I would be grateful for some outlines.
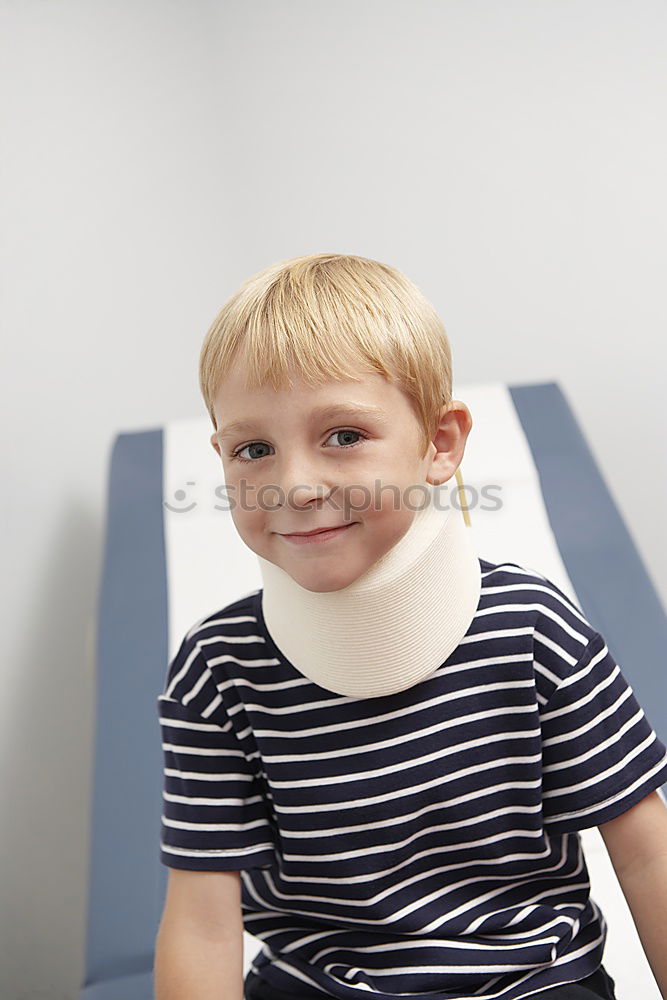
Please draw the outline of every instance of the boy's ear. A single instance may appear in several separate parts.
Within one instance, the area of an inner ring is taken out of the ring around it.
[[[210,438],[210,442],[217,454],[221,457],[220,447],[217,438],[217,432],[213,432]]]
[[[449,480],[461,464],[468,435],[472,427],[472,417],[466,404],[458,400],[452,400],[449,405],[442,407],[440,423],[433,442],[436,451],[431,455],[431,462],[427,481],[440,485]]]

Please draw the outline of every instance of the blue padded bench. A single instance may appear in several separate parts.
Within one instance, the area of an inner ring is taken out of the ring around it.
[[[234,597],[211,586],[199,610],[170,602],[170,583],[186,574],[189,560],[169,564],[171,530],[165,500],[165,473],[178,473],[185,431],[173,435],[169,427],[118,434],[110,458],[105,546],[98,604],[96,638],[96,712],[85,974],[80,1000],[150,1000],[153,996],[154,945],[165,897],[168,871],[159,861],[160,818],[162,809],[162,759],[156,702],[176,640],[202,615],[227,603]],[[505,517],[494,520],[471,507],[470,514],[482,557],[500,562],[506,531],[508,559],[532,566],[563,588],[570,582],[584,614],[604,637],[659,737],[667,743],[667,616],[564,394],[556,382],[511,386],[496,383],[455,387],[454,396],[467,402],[475,421],[461,469],[464,482],[481,486],[488,474],[512,496],[522,496],[521,504],[535,507],[535,520],[512,521],[512,504],[508,501]],[[610,863],[594,840],[596,831],[581,831],[595,897],[610,917],[605,961],[621,995],[660,999],[618,888],[609,875]],[[184,429],[205,441],[212,461],[219,461],[207,441],[212,429],[207,416]],[[252,579],[254,553],[233,548],[228,562],[248,559],[245,581]],[[246,970],[262,944],[244,932]],[[190,466],[182,468],[184,482],[193,475]],[[556,575],[561,564],[569,579]],[[179,539],[188,533],[179,522]],[[518,551],[514,542],[532,546]]]

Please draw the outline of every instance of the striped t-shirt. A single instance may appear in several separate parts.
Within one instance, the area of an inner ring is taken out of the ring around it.
[[[310,681],[282,655],[266,629],[259,589],[198,622],[184,637],[158,699],[165,767],[160,861],[168,867],[207,871],[240,870],[244,929],[263,942],[251,969],[272,987],[299,996],[350,998],[372,995],[381,1000],[481,997],[515,1000],[552,986],[585,978],[601,964],[606,935],[605,917],[589,893],[589,877],[578,830],[599,825],[619,815],[667,781],[667,753],[602,638],[558,586],[516,563],[495,564],[481,558],[482,590],[474,618],[464,638],[435,674],[403,692],[372,698],[341,697]]]

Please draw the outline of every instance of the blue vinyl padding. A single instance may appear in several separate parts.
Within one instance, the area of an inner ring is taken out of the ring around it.
[[[601,474],[579,425],[560,387],[553,382],[508,388],[529,444],[539,475],[545,504],[560,553],[585,615],[595,629],[603,635],[610,651],[633,689],[650,723],[663,742],[667,742],[667,616],[624,522]],[[631,479],[624,477],[625,486],[631,485]]]
[[[152,971],[155,941],[166,890],[167,872],[158,859],[162,802],[162,758],[156,700],[164,682],[168,653],[166,564],[163,525],[163,431],[159,430],[118,435],[113,446],[110,467],[105,545],[97,614],[96,659],[96,719],[85,975],[81,999],[148,1000],[152,997]]]
[[[155,941],[166,893],[167,870],[159,861],[160,818],[162,810],[162,758],[156,700],[164,682],[168,660],[168,615],[166,562],[163,522],[163,431],[159,430],[119,434],[114,443],[110,465],[105,545],[98,603],[96,646],[96,709],[85,977],[79,1000],[153,1000],[152,975]],[[564,395],[556,383],[508,387],[538,470],[546,507],[563,561],[587,618],[604,636],[661,740],[667,741],[667,715],[665,656],[667,645],[667,619],[651,582]]]
[[[119,976],[92,984],[85,989],[81,997],[87,1000],[153,1000],[153,982],[152,969],[135,975],[125,976]]]

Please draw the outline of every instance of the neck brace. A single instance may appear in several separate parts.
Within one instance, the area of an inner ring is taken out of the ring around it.
[[[266,627],[278,650],[304,676],[332,693],[357,698],[370,698],[393,694],[407,689],[434,674],[462,640],[474,618],[481,592],[481,566],[460,510],[435,508],[432,489],[429,503],[416,512],[408,531],[356,581],[337,591],[321,593],[306,590],[278,566],[258,556],[263,583],[262,610]]]

